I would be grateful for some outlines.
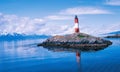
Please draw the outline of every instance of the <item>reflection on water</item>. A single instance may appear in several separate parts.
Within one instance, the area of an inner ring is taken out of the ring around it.
[[[120,56],[119,58],[120,52],[120,39],[110,39],[113,43],[112,45],[105,49],[96,51],[85,52],[80,50],[81,49],[63,48],[50,48],[37,47],[37,44],[43,41],[45,39],[40,39],[38,40],[32,40],[14,41],[1,41],[0,44],[0,72],[120,72]]]
[[[78,68],[77,71],[80,72],[82,71],[81,58],[81,54],[82,50],[78,48],[68,48],[54,47],[42,47],[44,48],[50,50],[48,51],[57,52],[71,52],[76,53],[74,55],[76,58],[75,57],[77,65],[75,66]],[[100,51],[101,49],[102,48],[99,49]],[[87,52],[89,52],[88,49]],[[98,49],[96,50],[98,51]],[[93,51],[95,51],[94,49]],[[91,50],[91,52],[92,52],[92,51]]]
[[[78,64],[80,64],[80,60],[81,56],[80,57],[81,52],[76,52],[76,60]]]

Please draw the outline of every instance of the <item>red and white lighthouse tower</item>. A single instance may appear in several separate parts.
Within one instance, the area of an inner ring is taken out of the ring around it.
[[[75,24],[74,30],[75,28],[75,33],[79,33],[79,23],[77,15],[76,15],[74,20]]]

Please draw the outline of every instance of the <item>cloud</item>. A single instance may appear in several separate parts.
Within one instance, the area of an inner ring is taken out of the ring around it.
[[[119,6],[120,6],[120,0],[107,0],[106,3],[108,5]]]
[[[77,15],[88,14],[111,14],[111,12],[109,11],[98,8],[92,7],[75,7],[73,8],[68,8],[64,10],[59,11],[58,14],[54,15],[51,15],[44,17],[44,19],[49,20],[72,20],[73,18],[72,14],[73,15]]]
[[[102,26],[102,27],[99,27],[99,28],[97,27],[97,28],[90,28],[88,27],[89,28],[85,27],[85,29],[83,29],[84,32],[88,33],[88,34],[92,34],[93,35],[105,34],[106,33],[114,32],[114,31],[120,31],[120,22],[117,23],[114,23],[114,24],[109,24],[110,25]],[[90,31],[92,29],[92,31]],[[86,28],[87,28],[87,29]],[[85,30],[86,29],[86,30]]]
[[[68,16],[60,15],[51,15],[46,17],[45,18],[45,19],[50,20],[69,20],[73,19],[72,16]]]
[[[32,34],[37,33],[37,29],[38,30],[45,25],[44,20],[42,19],[37,18],[33,19],[31,19],[28,17],[19,17],[15,15],[7,15],[0,13],[0,33],[4,33],[2,34],[8,33],[12,33],[10,34],[15,33],[19,33]]]
[[[73,26],[72,25],[64,24],[66,25],[62,24],[64,25],[60,24],[57,24],[57,21],[55,24],[55,21],[51,21],[52,20],[59,20],[70,19],[69,17],[61,16],[57,17],[59,16],[55,16],[55,19],[53,15],[53,19],[52,16],[47,16],[49,17],[45,19],[37,18],[31,19],[33,18],[25,17],[19,17],[15,15],[8,15],[0,13],[0,34],[9,34],[7,33],[14,34],[12,33],[26,34],[30,35],[31,34],[39,34],[52,35],[61,34],[65,34],[67,32],[72,33],[68,31],[70,30],[69,29]],[[47,22],[47,19],[49,19],[52,23],[50,25],[50,22]]]
[[[112,26],[108,26],[106,30],[107,34],[108,32],[119,31],[120,31],[120,22],[113,24],[110,25]]]
[[[60,11],[59,14],[68,15],[73,15],[78,14],[76,15],[89,14],[111,14],[111,12],[109,12],[109,11],[98,8],[90,7],[73,7],[75,8],[70,8]]]

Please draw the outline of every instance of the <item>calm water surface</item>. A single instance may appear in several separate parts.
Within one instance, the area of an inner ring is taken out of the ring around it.
[[[29,40],[11,41],[0,41],[0,72],[120,72],[120,39],[110,39],[113,43],[112,45],[108,47],[103,50],[95,51],[86,52],[70,50],[64,49],[65,50],[59,49],[55,49],[51,48],[49,49],[41,47],[37,47],[36,45],[41,42],[45,40],[46,39],[37,39],[35,40]]]

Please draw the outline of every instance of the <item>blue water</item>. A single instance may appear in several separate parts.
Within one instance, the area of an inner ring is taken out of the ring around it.
[[[34,40],[28,40],[10,41],[0,41],[0,72],[120,72],[120,39],[110,39],[113,43],[112,45],[102,50],[96,51],[84,52],[80,51],[78,52],[71,50],[62,50],[56,49],[58,50],[44,48],[42,47],[37,47],[37,44],[45,40],[46,39],[36,39]],[[77,54],[79,55],[76,55]]]

